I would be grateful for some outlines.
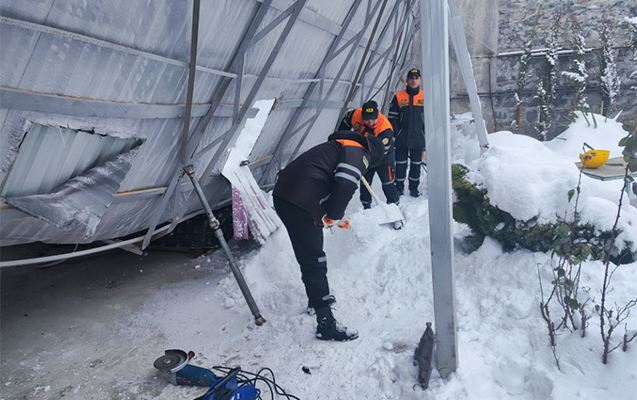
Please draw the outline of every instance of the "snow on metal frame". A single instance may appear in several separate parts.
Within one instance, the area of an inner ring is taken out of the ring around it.
[[[10,207],[1,199],[0,210],[2,221],[0,236],[3,245],[41,241],[53,243],[82,243],[119,237],[149,228],[171,181],[179,169],[179,147],[188,76],[189,50],[192,4],[188,1],[166,0],[140,3],[121,0],[80,3],[74,0],[44,2],[3,0],[0,24],[0,44],[4,52],[0,62],[2,168],[0,172],[0,182],[4,182],[29,124],[35,122],[127,138],[134,137],[144,140],[114,199],[89,237],[85,237],[85,230],[61,229]],[[325,100],[324,108],[303,143],[302,150],[323,140],[333,128],[359,64],[382,0],[313,0],[307,2],[269,69],[254,99],[276,98],[281,107],[273,110],[249,159],[264,166],[312,82],[321,82],[301,113],[300,124],[315,112],[321,100]],[[225,181],[217,175],[223,157],[210,164],[231,124],[237,73],[243,73],[240,100],[243,104],[263,71],[264,65],[286,24],[286,19],[269,31],[255,35],[261,38],[246,51],[243,71],[232,71],[228,68],[255,16],[267,0],[227,0],[202,3],[201,7],[195,87],[191,123],[192,133],[217,93],[223,78],[233,79],[221,100],[221,105],[200,137],[190,138],[197,146],[195,152],[207,149],[193,162],[199,174],[209,165],[213,175],[202,177],[201,182],[211,205],[227,204],[230,192]],[[332,92],[326,92],[344,64],[350,49],[346,48],[330,61],[319,77],[317,72],[356,1],[362,1],[344,35],[339,48],[362,31],[362,35]],[[200,206],[191,194],[192,186],[183,178],[161,212],[160,222],[197,211]],[[290,0],[273,0],[258,24],[261,31],[297,2]],[[409,1],[389,0],[378,30],[397,21],[387,15],[398,1],[403,12]],[[390,33],[378,45],[379,54],[396,46]],[[369,73],[366,86],[381,68],[389,72],[389,66],[378,63]],[[18,101],[6,95],[29,95],[34,101]],[[297,147],[301,134],[287,145]],[[374,87],[380,89],[382,79]],[[265,179],[264,187],[273,179]],[[255,110],[245,116],[254,116]]]

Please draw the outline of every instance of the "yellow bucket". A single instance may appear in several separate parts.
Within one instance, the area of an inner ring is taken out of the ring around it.
[[[609,157],[609,150],[590,150],[583,154],[579,155],[581,161],[584,166],[588,168],[598,168],[606,163]]]

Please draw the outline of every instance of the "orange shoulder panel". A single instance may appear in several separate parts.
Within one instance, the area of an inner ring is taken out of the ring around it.
[[[379,119],[377,124],[374,130],[374,134],[377,136],[381,133],[388,129],[392,130],[393,132],[393,128],[390,122],[384,115],[379,113]]]
[[[397,101],[399,107],[410,106],[409,99],[409,95],[406,90],[404,90],[396,94]],[[413,105],[419,106],[423,106],[424,102],[424,97],[423,92],[421,89],[418,94],[413,97]]]
[[[359,147],[365,149],[361,144],[353,140],[343,139],[342,139],[335,140],[340,143],[344,146],[352,146]]]
[[[420,90],[418,94],[415,96],[414,97],[414,105],[421,106],[425,105],[424,104],[424,95],[422,90]]]
[[[409,104],[409,94],[405,91],[407,90],[403,90],[395,95],[397,99],[398,105],[400,107],[408,106]]]

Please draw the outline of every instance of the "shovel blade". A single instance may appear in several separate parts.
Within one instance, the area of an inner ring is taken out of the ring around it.
[[[365,210],[365,214],[371,218],[377,220],[379,225],[391,225],[395,229],[401,229],[403,225],[403,218],[402,213],[399,208],[396,204],[379,204],[379,205],[370,209]]]

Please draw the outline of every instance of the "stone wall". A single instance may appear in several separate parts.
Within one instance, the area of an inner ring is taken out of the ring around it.
[[[540,1],[514,0],[457,0],[461,15],[485,119],[489,133],[499,130],[512,130],[511,122],[515,119],[516,107],[514,93],[516,88],[520,57],[525,43],[530,38]],[[570,49],[571,20],[573,14],[583,29],[587,47],[592,49],[585,57],[588,75],[587,92],[588,104],[599,112],[601,105],[599,86],[598,56],[600,44],[598,34],[599,26],[604,16],[618,23],[626,17],[637,17],[637,2],[633,0],[545,0],[543,4],[533,44],[533,49],[541,49],[556,15],[562,13],[559,43],[562,49]],[[637,65],[632,59],[634,55],[628,46],[628,31],[617,27],[615,31],[615,52],[618,74],[621,80],[620,93],[613,108],[612,117],[621,110],[620,121],[634,126],[637,113],[637,90],[631,88],[637,84],[629,79],[630,74],[637,69]],[[523,114],[520,132],[535,137],[534,122],[537,118],[537,104],[534,99],[542,57],[534,57],[528,72],[529,78],[523,97]],[[568,80],[560,76],[549,138],[560,133],[568,123],[567,116],[573,107],[574,91]],[[470,110],[466,89],[456,62],[453,48],[450,52],[451,80],[452,113],[462,113]],[[570,68],[571,55],[562,55],[559,59],[558,71],[565,71]]]

